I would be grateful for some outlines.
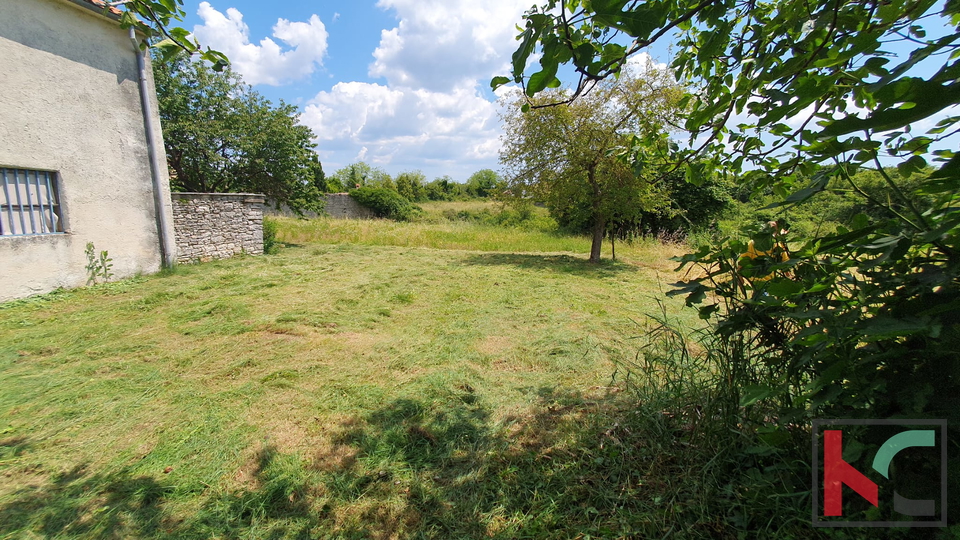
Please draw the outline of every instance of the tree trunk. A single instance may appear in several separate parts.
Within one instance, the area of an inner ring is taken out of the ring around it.
[[[603,220],[599,218],[596,218],[593,227],[593,233],[591,251],[589,261],[595,263],[600,262],[600,259],[602,244],[605,234],[605,224]]]

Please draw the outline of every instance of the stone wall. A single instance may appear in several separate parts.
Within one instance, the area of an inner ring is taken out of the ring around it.
[[[347,193],[324,194],[325,204],[325,214],[330,217],[344,219],[373,219],[375,216],[372,210],[363,206],[358,203]],[[282,205],[278,211],[274,204],[268,204],[265,212],[271,215],[280,215],[290,217],[300,217],[295,213],[287,207]],[[311,218],[319,217],[313,212],[304,212],[302,217]]]
[[[174,224],[178,256],[177,260],[181,263],[227,258],[242,253],[263,254],[263,208],[265,199],[263,195],[240,193],[225,194],[207,193],[172,193]]]
[[[375,217],[372,210],[359,204],[348,194],[348,193],[326,194],[324,211],[328,216],[336,218],[359,219],[372,219]]]

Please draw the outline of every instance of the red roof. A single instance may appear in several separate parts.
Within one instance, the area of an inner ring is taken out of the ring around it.
[[[84,0],[87,2],[96,6],[100,8],[106,7],[107,3],[103,0]],[[108,11],[117,16],[122,15],[122,11],[118,8],[114,6],[110,6]]]

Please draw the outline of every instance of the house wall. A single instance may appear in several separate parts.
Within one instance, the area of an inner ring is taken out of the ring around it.
[[[173,193],[173,211],[178,257],[178,262],[185,263],[226,258],[242,253],[257,255],[263,253],[263,217],[264,195],[254,194]]]
[[[85,246],[92,241],[97,251],[108,250],[116,279],[156,271],[161,267],[160,242],[138,81],[136,58],[128,30],[121,30],[117,22],[67,0],[3,1],[0,7],[0,166],[58,171],[62,214],[66,234],[22,237],[0,236],[0,301],[51,291],[55,288],[81,286],[87,282]],[[151,112],[155,121],[155,152],[163,160],[164,152],[155,98]],[[166,166],[162,166],[164,212],[170,213]],[[148,77],[151,96],[155,96],[152,73]],[[173,238],[172,219],[167,219],[169,234]]]

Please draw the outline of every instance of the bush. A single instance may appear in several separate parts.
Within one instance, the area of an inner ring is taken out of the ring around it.
[[[361,205],[372,210],[377,217],[392,219],[399,221],[408,221],[417,216],[422,210],[395,191],[387,188],[377,187],[362,187],[350,192],[350,196]]]
[[[264,254],[276,254],[279,250],[279,245],[276,239],[278,229],[278,225],[276,221],[268,217],[263,217],[263,250]]]

